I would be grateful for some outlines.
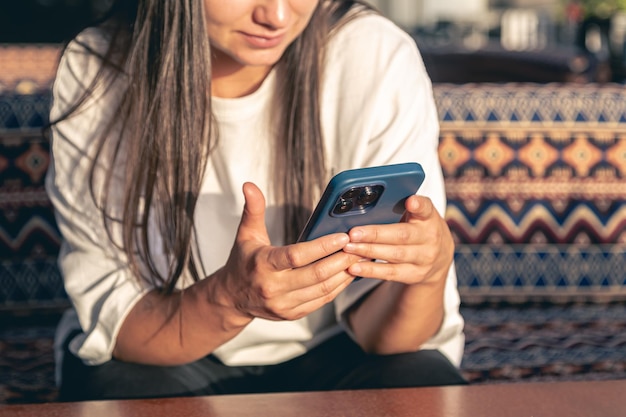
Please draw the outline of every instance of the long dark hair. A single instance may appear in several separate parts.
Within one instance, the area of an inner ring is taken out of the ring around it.
[[[109,238],[125,252],[131,269],[136,275],[168,293],[174,290],[181,274],[188,273],[195,280],[200,280],[202,271],[193,260],[194,212],[208,158],[217,140],[211,110],[211,84],[210,46],[204,23],[204,3],[197,0],[115,0],[100,25],[111,41],[105,54],[98,54],[103,63],[98,74],[83,96],[57,123],[72,115],[93,94],[99,84],[111,85],[122,77],[125,88],[118,107],[98,144],[98,157],[93,161],[90,178],[92,197],[102,212]],[[286,209],[285,236],[286,243],[295,240],[327,178],[320,115],[319,97],[325,46],[333,29],[366,6],[358,0],[321,0],[306,29],[288,48],[278,64],[278,122],[274,156],[275,193]],[[156,220],[160,234],[162,249],[168,256],[166,273],[158,265],[164,260],[153,258],[148,223]],[[96,170],[104,156],[107,169],[103,188],[96,187]],[[116,242],[112,230],[114,224],[121,225],[121,241]],[[113,178],[123,178],[121,189]],[[119,135],[110,135],[115,130]]]

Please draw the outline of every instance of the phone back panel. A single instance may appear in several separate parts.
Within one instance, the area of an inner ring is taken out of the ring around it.
[[[332,233],[349,231],[353,227],[361,225],[386,224],[395,223],[400,220],[405,210],[404,203],[407,198],[416,193],[424,179],[424,171],[419,163],[398,164],[349,170],[341,172],[331,179],[318,204],[302,232],[299,241],[308,241]],[[371,205],[359,204],[361,196],[352,197],[353,193],[358,192],[362,194],[369,190],[370,194],[364,198],[372,198],[371,193],[377,193],[377,200]],[[349,205],[354,206],[348,210]]]

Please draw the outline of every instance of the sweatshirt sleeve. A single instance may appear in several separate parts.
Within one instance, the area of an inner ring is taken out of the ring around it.
[[[137,301],[150,289],[131,274],[122,251],[111,242],[104,226],[102,216],[92,197],[90,189],[90,169],[95,151],[95,142],[112,116],[114,107],[119,101],[114,84],[106,91],[98,91],[74,114],[52,127],[51,161],[46,180],[46,189],[54,207],[57,222],[63,238],[59,259],[59,263],[66,291],[77,314],[83,332],[71,342],[71,350],[89,364],[100,364],[111,359],[116,337],[124,318]],[[61,59],[53,90],[53,103],[51,111],[51,121],[59,118],[80,98],[93,79],[100,65],[100,59],[86,49],[84,44],[96,50],[107,47],[99,32],[92,30],[83,33],[69,45]]]
[[[325,135],[332,143],[327,144],[335,173],[345,169],[408,162],[420,162],[425,172],[425,180],[418,193],[429,197],[441,215],[445,213],[446,200],[443,177],[438,155],[438,119],[431,83],[414,40],[388,20],[376,15],[371,15],[355,19],[338,32],[328,50],[325,97],[325,117],[329,122]],[[448,274],[444,299],[445,316],[440,331],[424,345],[423,349],[438,349],[459,366],[463,351],[463,320],[459,312],[459,298],[454,264]],[[376,280],[361,280],[350,285],[336,300],[336,315],[346,328],[345,313],[357,301],[378,284]]]

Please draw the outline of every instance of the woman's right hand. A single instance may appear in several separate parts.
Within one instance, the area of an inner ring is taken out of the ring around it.
[[[322,237],[309,242],[303,242],[281,247],[271,246],[265,223],[265,199],[260,189],[250,182],[243,185],[245,206],[234,245],[226,265],[212,277],[214,294],[212,301],[225,306],[234,307],[241,315],[241,319],[257,317],[272,320],[294,320],[306,316],[334,299],[355,277],[347,272],[349,266],[361,260],[359,256],[348,254],[341,250],[349,241],[348,234],[338,233]]]
[[[156,365],[176,365],[190,362],[205,356],[237,335],[255,317],[273,320],[295,320],[313,312],[334,299],[354,278],[347,271],[350,265],[360,260],[359,256],[342,252],[349,239],[347,234],[334,234],[311,241],[282,247],[271,247],[265,224],[265,200],[261,191],[254,184],[246,183],[243,188],[246,204],[230,256],[225,265],[209,277],[198,282],[179,293],[165,294],[157,290],[147,293],[135,305],[126,317],[117,336],[113,356],[124,361]]]

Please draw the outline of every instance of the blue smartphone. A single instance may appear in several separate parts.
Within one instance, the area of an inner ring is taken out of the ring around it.
[[[405,211],[404,205],[406,198],[416,193],[424,180],[425,175],[420,163],[403,163],[399,164],[348,170],[335,175],[330,181],[321,197],[319,202],[300,235],[298,242],[311,240],[331,233],[342,232],[347,232],[353,227],[362,225],[389,224],[398,222],[402,217]]]

